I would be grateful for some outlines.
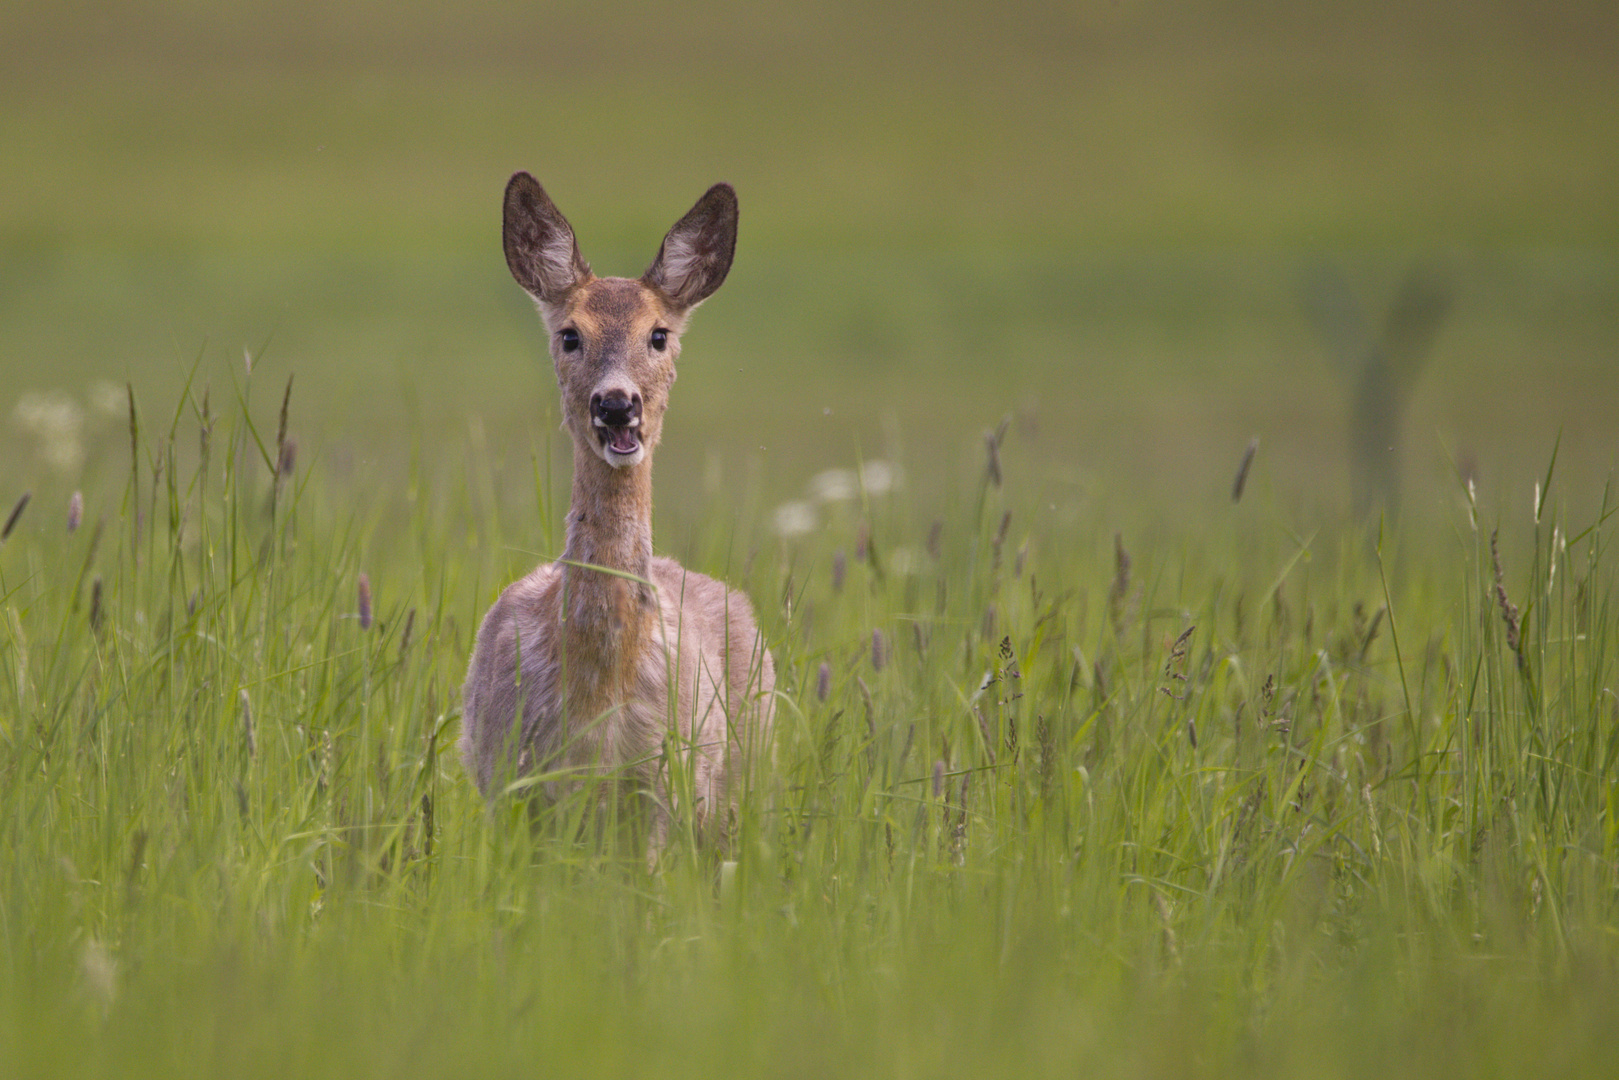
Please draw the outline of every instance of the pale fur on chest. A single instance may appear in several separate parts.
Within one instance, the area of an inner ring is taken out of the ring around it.
[[[505,782],[536,771],[557,777],[540,785],[547,798],[560,799],[579,783],[564,774],[612,774],[638,788],[662,793],[666,752],[682,753],[689,765],[700,818],[726,799],[731,760],[743,748],[735,737],[744,716],[760,713],[758,695],[771,661],[757,639],[746,599],[713,579],[685,571],[669,559],[652,559],[649,564],[652,589],[627,579],[546,563],[506,589],[485,618],[468,676],[461,750],[481,789],[490,794]],[[570,587],[586,576],[599,579],[603,587]]]

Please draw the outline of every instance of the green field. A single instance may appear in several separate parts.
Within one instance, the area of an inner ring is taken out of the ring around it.
[[[4,1076],[849,1075],[1610,1075],[1619,1063],[1619,661],[1610,488],[1619,418],[1619,20],[1610,4],[1345,5],[1331,17],[1279,4],[791,6],[304,4],[212,10],[190,4],[56,3],[0,11],[0,514],[31,493],[0,546],[0,1065]],[[541,177],[600,273],[640,273],[664,231],[713,180],[735,183],[743,210],[736,267],[689,331],[657,468],[657,547],[751,595],[780,670],[776,762],[756,778],[725,866],[679,842],[655,875],[634,840],[578,836],[582,799],[530,816],[515,798],[483,805],[455,756],[460,684],[477,621],[503,585],[559,550],[569,464],[540,326],[500,258],[499,190],[517,167]],[[1387,428],[1400,512],[1354,513],[1356,378],[1409,281],[1433,282],[1446,299]],[[1260,443],[1240,502],[1232,478],[1252,437]],[[375,596],[375,624],[358,619],[360,574]],[[984,435],[1005,423],[994,481]]]

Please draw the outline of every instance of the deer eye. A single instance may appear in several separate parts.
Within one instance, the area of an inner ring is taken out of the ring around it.
[[[668,329],[658,328],[652,331],[650,342],[652,347],[656,350],[661,352],[667,348]]]
[[[570,327],[562,330],[560,334],[561,345],[564,352],[573,352],[579,349],[581,342],[580,335],[576,329]]]

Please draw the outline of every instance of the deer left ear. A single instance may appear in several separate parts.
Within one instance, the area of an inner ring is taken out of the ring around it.
[[[734,256],[738,221],[738,202],[731,185],[720,183],[710,188],[696,204],[667,234],[658,255],[641,279],[644,284],[658,291],[681,310],[689,310],[716,291],[726,278]]]

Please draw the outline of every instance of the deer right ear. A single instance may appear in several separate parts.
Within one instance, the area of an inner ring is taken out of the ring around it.
[[[591,278],[590,267],[580,253],[571,227],[549,198],[540,184],[528,172],[516,172],[506,187],[504,202],[503,245],[508,266],[516,281],[536,300],[546,304],[557,304],[573,289]]]

